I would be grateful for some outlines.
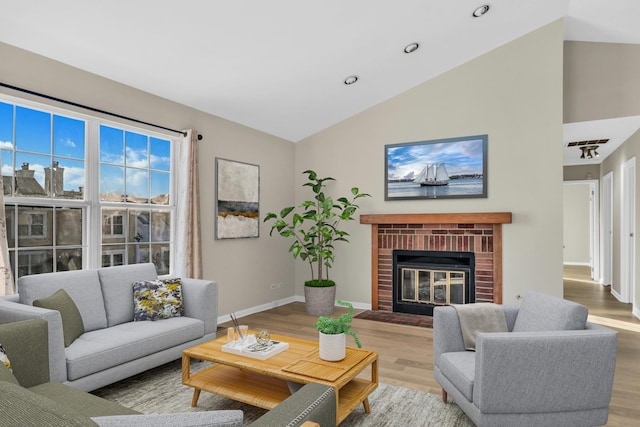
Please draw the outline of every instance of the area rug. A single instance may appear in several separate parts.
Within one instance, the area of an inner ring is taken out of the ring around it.
[[[92,392],[96,395],[143,413],[170,413],[228,409],[238,409],[244,411],[244,425],[249,425],[267,411],[206,392],[201,393],[197,408],[190,407],[193,390],[181,384],[181,361],[178,360]],[[454,403],[444,404],[439,396],[381,383],[369,398],[372,413],[366,415],[361,405],[348,417],[342,422],[341,426],[353,427],[394,426],[471,427],[475,426]],[[192,361],[192,372],[207,367],[211,363]]]
[[[433,328],[433,319],[431,316],[410,314],[376,310],[368,310],[353,316],[356,318],[405,325],[422,327],[427,328]]]

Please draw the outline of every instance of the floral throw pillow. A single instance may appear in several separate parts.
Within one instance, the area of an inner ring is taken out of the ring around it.
[[[0,344],[0,363],[4,364],[11,372],[12,370],[11,363],[2,344]]]
[[[185,315],[182,301],[181,279],[177,278],[146,281],[139,281],[133,282],[134,314],[134,321],[140,321],[166,319]]]

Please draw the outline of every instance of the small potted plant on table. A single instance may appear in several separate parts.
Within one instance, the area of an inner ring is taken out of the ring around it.
[[[329,361],[338,361],[344,359],[346,355],[346,335],[352,336],[358,348],[362,347],[361,343],[355,332],[351,329],[354,309],[351,303],[340,300],[337,300],[338,304],[348,307],[348,312],[336,318],[332,318],[325,316],[320,316],[314,325],[319,332],[319,355],[321,359]]]

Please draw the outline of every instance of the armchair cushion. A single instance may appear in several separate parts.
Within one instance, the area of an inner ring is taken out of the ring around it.
[[[445,353],[441,356],[439,369],[447,374],[448,378],[465,397],[468,401],[473,401],[473,391],[475,376],[475,362],[476,352],[466,351],[464,352],[457,352]]]
[[[84,324],[80,313],[74,301],[64,289],[60,289],[50,296],[33,301],[33,306],[59,311],[61,316],[63,329],[64,344],[66,348],[74,342],[78,337],[84,333]]]
[[[565,330],[581,330],[585,329],[588,313],[587,307],[577,303],[541,293],[532,291],[528,291],[525,296],[521,305],[512,332],[560,331]]]

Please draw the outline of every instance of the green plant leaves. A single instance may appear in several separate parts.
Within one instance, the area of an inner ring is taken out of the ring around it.
[[[279,216],[274,213],[267,213],[263,222],[273,221],[270,236],[275,229],[282,237],[295,239],[288,251],[296,258],[299,258],[309,263],[312,279],[321,280],[328,277],[328,273],[335,258],[333,242],[337,241],[348,242],[346,238],[349,234],[345,231],[339,229],[339,222],[352,220],[359,206],[354,204],[355,199],[363,197],[371,197],[367,194],[361,193],[357,187],[351,188],[352,200],[345,197],[338,198],[335,202],[333,198],[325,195],[324,190],[327,181],[336,181],[331,177],[319,178],[317,172],[306,169],[303,173],[308,175],[308,182],[304,183],[302,187],[310,187],[314,195],[313,199],[304,201],[296,207],[288,207],[281,210]]]

